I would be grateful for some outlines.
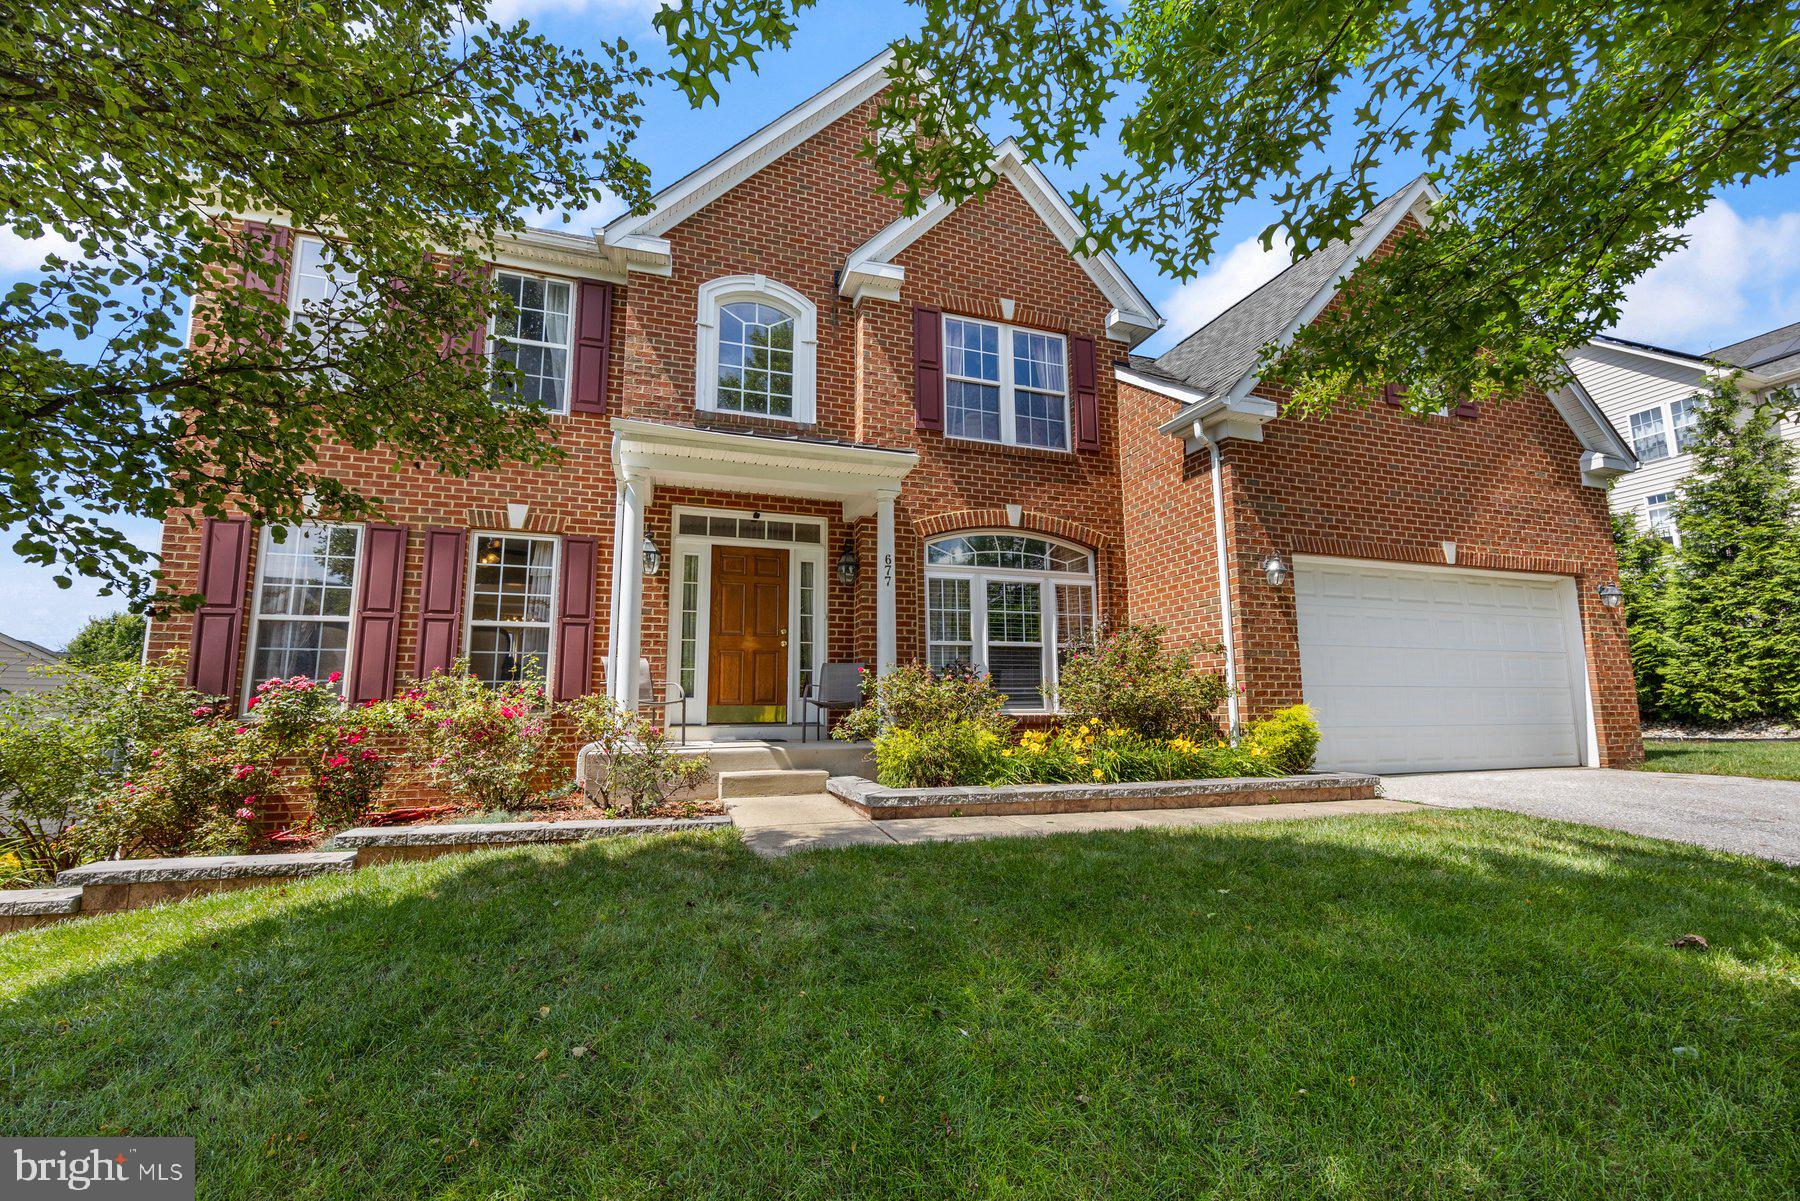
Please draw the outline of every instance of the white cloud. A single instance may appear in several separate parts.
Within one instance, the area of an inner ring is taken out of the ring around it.
[[[1682,229],[1688,244],[1662,261],[1627,290],[1620,319],[1613,332],[1626,338],[1699,352],[1800,319],[1800,211],[1745,219],[1724,201],[1714,200]]]
[[[73,259],[83,257],[77,245],[51,233],[32,239],[21,237],[11,226],[0,225],[0,275],[18,275],[37,271],[47,254],[54,253]]]
[[[546,209],[528,210],[521,214],[522,219],[531,227],[574,233],[586,234],[619,216],[627,210],[626,202],[609,192],[605,192],[598,202],[580,210]],[[566,212],[570,221],[565,225],[562,220]]]
[[[1178,286],[1167,295],[1159,307],[1167,322],[1165,327],[1176,340],[1185,337],[1220,314],[1286,268],[1292,261],[1291,242],[1283,232],[1278,235],[1272,247],[1265,249],[1259,235],[1240,241],[1193,279]]]

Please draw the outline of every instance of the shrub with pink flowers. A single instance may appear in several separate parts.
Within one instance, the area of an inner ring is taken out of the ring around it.
[[[467,660],[458,660],[450,670],[410,687],[398,702],[405,738],[405,761],[429,783],[488,812],[528,807],[543,792],[550,748],[546,696],[540,683],[528,681],[490,686],[471,676]]]
[[[242,853],[253,848],[258,838],[259,802],[279,785],[277,773],[232,723],[208,720],[173,734],[148,754],[144,765],[99,798],[72,832],[88,858]]]
[[[248,705],[253,716],[243,733],[259,742],[262,753],[272,761],[297,763],[317,826],[328,831],[356,824],[370,809],[394,762],[379,749],[376,733],[392,721],[390,706],[376,704],[354,707],[347,705],[338,689],[341,674],[334,672],[322,683],[303,676],[266,680],[256,686]]]

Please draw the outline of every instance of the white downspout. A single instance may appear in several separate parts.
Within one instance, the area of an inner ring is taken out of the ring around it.
[[[1217,572],[1227,695],[1228,736],[1235,743],[1240,727],[1240,704],[1238,687],[1233,612],[1229,588],[1230,575],[1224,517],[1220,444],[1196,422],[1194,432],[1209,450]]]

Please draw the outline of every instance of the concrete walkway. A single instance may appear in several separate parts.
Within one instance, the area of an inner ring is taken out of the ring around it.
[[[1382,780],[1386,796],[1451,808],[1484,807],[1598,826],[1793,864],[1800,863],[1800,782],[1733,777],[1601,769],[1563,768],[1390,776]]]
[[[1382,799],[1075,814],[925,818],[871,821],[829,795],[742,798],[725,803],[747,846],[765,858],[818,848],[966,840],[1106,830],[1200,826],[1264,820],[1289,820],[1363,814],[1386,814],[1416,811],[1419,805]]]

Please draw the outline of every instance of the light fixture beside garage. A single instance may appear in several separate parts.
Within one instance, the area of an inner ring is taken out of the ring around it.
[[[1597,592],[1603,604],[1609,608],[1617,608],[1621,605],[1624,595],[1622,589],[1615,583],[1603,583],[1597,586]]]
[[[1281,587],[1290,574],[1289,564],[1283,559],[1279,552],[1274,552],[1264,558],[1260,564],[1270,587]]]

